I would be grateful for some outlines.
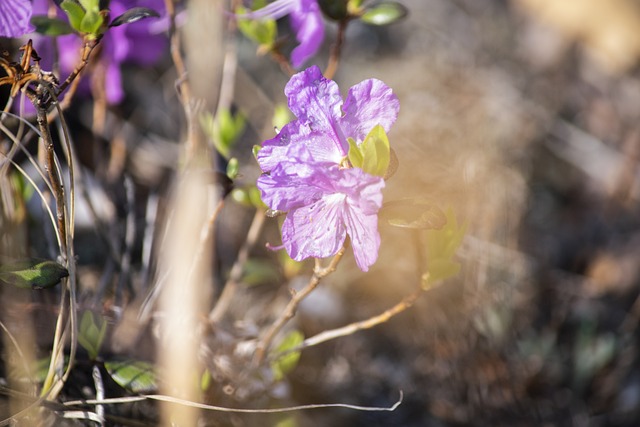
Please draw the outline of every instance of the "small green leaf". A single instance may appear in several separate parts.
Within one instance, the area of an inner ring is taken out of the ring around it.
[[[100,316],[88,310],[83,313],[78,333],[78,342],[88,353],[91,360],[97,359],[100,348],[104,340],[107,325],[105,320]]]
[[[271,369],[272,369],[275,381],[279,381],[284,378],[284,376],[295,368],[300,358],[300,351],[296,351],[287,353],[271,362]],[[275,350],[275,354],[285,353],[289,350],[294,348],[301,344],[304,340],[304,336],[299,330],[293,330],[287,334],[280,343]]]
[[[384,2],[370,7],[361,15],[360,20],[367,24],[381,26],[392,24],[406,17],[408,13],[408,9],[402,4],[394,2]]]
[[[81,22],[80,27],[80,32],[86,34],[98,35],[100,33],[103,22],[103,18],[99,12],[95,11],[88,11],[84,16]]]
[[[27,289],[42,289],[52,287],[59,283],[61,279],[69,275],[68,270],[61,265],[53,261],[45,260],[28,260],[0,266],[0,281],[4,283]]]
[[[249,259],[245,264],[243,273],[242,282],[248,286],[256,286],[271,282],[272,283],[278,281],[279,275],[276,266],[272,263],[265,260],[253,259]]]
[[[69,22],[72,28],[79,32],[81,32],[83,18],[84,18],[86,13],[82,6],[78,3],[74,1],[70,0],[64,0],[60,6],[66,13],[69,19]]]
[[[376,125],[368,134],[363,142],[359,145],[352,139],[348,137],[349,148],[348,157],[352,166],[361,168],[366,173],[377,176],[384,177],[389,167],[391,155],[388,138],[382,126]]]
[[[220,110],[215,118],[211,113],[205,113],[200,116],[200,124],[203,130],[212,142],[217,151],[224,157],[229,159],[232,148],[235,143],[244,131],[246,124],[246,120],[242,114],[238,113],[233,116],[229,110]]]
[[[114,19],[112,21],[109,25],[109,27],[114,27],[139,21],[139,20],[151,17],[159,18],[160,14],[154,10],[144,7],[135,7],[128,10]]]
[[[363,152],[354,139],[349,137],[347,139],[349,146],[348,157],[349,161],[353,167],[362,169],[363,163],[364,163]]]
[[[78,0],[81,5],[87,13],[94,12],[98,13],[100,6],[100,1],[98,0]]]
[[[248,192],[251,203],[255,208],[260,209],[265,209],[267,208],[266,204],[262,201],[261,194],[260,190],[255,186],[251,186],[253,187],[250,187]]]
[[[241,6],[236,9],[238,29],[248,38],[261,46],[262,50],[270,50],[277,38],[277,27],[275,19],[246,19],[241,16],[249,12],[249,10]],[[254,5],[252,6],[257,9],[261,7]]]
[[[279,103],[275,105],[274,112],[272,122],[274,128],[279,130],[283,128],[287,124],[291,121],[292,117],[291,116],[291,112],[286,104]]]
[[[72,27],[66,22],[60,19],[47,17],[47,16],[40,15],[38,16],[33,16],[30,21],[33,26],[35,27],[35,31],[40,34],[48,36],[58,36],[63,35],[70,34],[74,32]]]
[[[211,374],[209,370],[205,369],[201,377],[200,382],[200,387],[201,391],[205,392],[210,388],[213,379]]]
[[[253,145],[252,150],[252,154],[253,152],[254,158],[258,159],[257,158],[258,153],[262,147],[259,145]]]
[[[459,225],[452,209],[450,207],[446,212],[446,225],[438,230],[427,230],[426,235],[427,272],[423,275],[422,286],[425,289],[429,288],[437,282],[450,278],[458,274],[461,268],[461,264],[454,258],[455,254],[463,239],[466,232],[466,224]]]
[[[151,363],[133,360],[125,360],[121,361],[108,361],[104,363],[105,368],[115,382],[125,389],[134,393],[151,393],[158,389],[156,376],[154,371],[154,367]]]
[[[239,166],[238,159],[234,157],[229,160],[227,167],[226,174],[229,179],[234,180],[235,180],[238,175],[239,171]]]

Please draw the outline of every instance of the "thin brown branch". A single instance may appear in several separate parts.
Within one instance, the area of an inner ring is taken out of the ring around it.
[[[241,280],[244,267],[248,259],[250,250],[254,247],[264,223],[265,215],[263,209],[257,209],[251,224],[246,238],[238,254],[238,256],[230,271],[228,280],[225,284],[222,292],[209,316],[209,321],[214,324],[220,321],[226,312]]]
[[[336,39],[331,49],[330,55],[327,67],[325,70],[324,75],[327,79],[332,79],[336,72],[338,67],[345,38],[346,29],[348,25],[349,21],[345,19],[339,22],[338,30],[337,34]]]
[[[362,330],[368,329],[388,321],[393,317],[403,312],[412,306],[415,302],[423,293],[423,288],[418,288],[412,293],[404,297],[399,303],[379,314],[368,319],[352,323],[343,327],[330,330],[324,331],[316,335],[304,340],[304,342],[298,346],[275,356],[276,359],[290,353],[300,351],[303,349],[310,347],[338,338],[350,335]]]
[[[313,274],[305,288],[298,292],[292,292],[292,297],[285,309],[278,319],[273,323],[260,340],[257,346],[254,358],[254,363],[257,367],[263,362],[271,344],[274,338],[283,327],[295,314],[299,305],[320,283],[321,279],[334,272],[345,251],[344,245],[333,258],[327,267],[321,268],[319,260],[317,259]]]

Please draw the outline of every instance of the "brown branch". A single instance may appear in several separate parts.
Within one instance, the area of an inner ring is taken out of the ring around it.
[[[398,303],[392,307],[386,310],[382,313],[365,320],[352,323],[343,327],[325,331],[304,340],[304,342],[298,346],[290,349],[275,356],[275,359],[279,358],[293,352],[297,352],[303,349],[310,347],[341,337],[353,334],[361,330],[368,329],[388,321],[393,317],[403,312],[412,306],[415,302],[423,293],[423,288],[418,288],[412,293],[406,296]]]
[[[274,338],[282,328],[295,314],[299,305],[320,283],[321,279],[334,272],[345,251],[344,245],[333,258],[327,267],[321,268],[319,260],[317,259],[313,274],[305,288],[298,292],[292,291],[292,297],[282,314],[272,325],[263,336],[258,343],[254,357],[254,365],[259,366],[264,360],[267,352]]]
[[[324,75],[327,79],[332,79],[336,72],[338,67],[341,54],[344,43],[346,30],[349,20],[346,19],[339,22],[338,31],[336,38],[331,50],[329,59],[327,67],[325,70]]]

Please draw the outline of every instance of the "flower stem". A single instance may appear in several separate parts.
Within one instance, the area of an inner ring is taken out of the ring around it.
[[[339,22],[338,31],[335,42],[332,47],[327,67],[324,73],[325,78],[332,79],[335,74],[336,73],[340,58],[343,44],[344,44],[346,30],[349,20],[346,19]]]
[[[285,309],[278,319],[273,323],[269,330],[266,332],[258,343],[254,357],[254,362],[255,366],[261,365],[265,358],[267,352],[274,338],[282,328],[295,314],[299,305],[320,283],[321,279],[334,272],[345,251],[344,245],[333,258],[327,267],[322,268],[318,259],[316,259],[316,265],[314,269],[313,274],[305,288],[298,292],[292,292],[292,297]]]

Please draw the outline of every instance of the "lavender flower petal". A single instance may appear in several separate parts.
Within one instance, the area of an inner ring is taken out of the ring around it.
[[[298,68],[308,59],[316,54],[322,44],[324,37],[324,24],[320,8],[316,0],[300,0],[290,14],[291,26],[296,35],[296,39],[300,44],[291,52],[291,62],[294,68]]]
[[[30,0],[0,0],[0,37],[18,37],[33,31],[34,27],[30,24],[30,20],[32,13],[32,6]]]

